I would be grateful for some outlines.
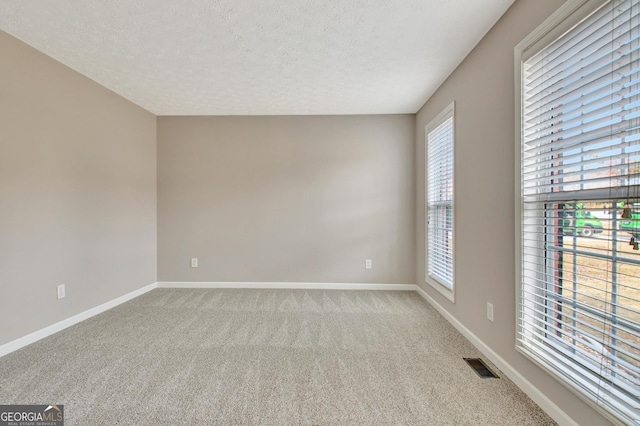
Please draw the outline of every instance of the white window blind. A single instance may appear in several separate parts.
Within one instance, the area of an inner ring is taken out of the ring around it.
[[[640,0],[612,0],[604,3],[549,44],[522,62],[521,185],[519,292],[517,347],[560,378],[607,416],[623,423],[640,425],[640,252],[634,242],[640,240]]]
[[[443,290],[438,286],[444,286],[446,295],[452,298],[452,294],[454,282],[453,271],[453,195],[453,149],[454,139],[453,104],[427,127],[426,166],[426,217],[427,223],[426,250],[427,280],[433,280],[440,291]]]

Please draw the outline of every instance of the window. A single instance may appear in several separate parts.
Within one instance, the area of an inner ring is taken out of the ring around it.
[[[454,134],[454,104],[452,103],[426,127],[425,161],[426,177],[426,249],[426,275],[425,280],[454,302],[454,274],[453,270],[454,254],[454,241],[453,237],[454,221],[454,197],[453,176],[454,158],[453,154]]]
[[[517,303],[516,348],[550,372],[610,419],[620,423],[640,425],[640,240],[640,0],[570,0],[538,30],[516,48],[519,100],[517,165],[520,195],[517,208]]]

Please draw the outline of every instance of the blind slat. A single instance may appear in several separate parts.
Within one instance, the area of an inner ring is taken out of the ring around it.
[[[640,235],[640,0],[611,0],[522,63],[521,170],[521,255],[517,337],[518,346],[582,392],[626,422],[640,425],[640,252],[628,243],[633,235]],[[608,215],[594,217],[595,212],[609,211]]]
[[[429,276],[449,289],[453,287],[453,241],[452,236],[453,222],[453,118],[451,115],[434,129],[428,133],[426,144],[426,175],[427,179],[426,186],[427,238],[426,257],[427,272]]]

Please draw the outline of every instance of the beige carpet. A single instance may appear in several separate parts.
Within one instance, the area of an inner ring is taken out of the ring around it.
[[[555,423],[496,369],[501,379],[480,379],[461,359],[481,354],[415,292],[361,291],[211,289],[156,289],[134,300],[6,356],[0,359],[0,404],[65,404],[66,425],[223,425],[246,424],[283,425],[539,425]]]

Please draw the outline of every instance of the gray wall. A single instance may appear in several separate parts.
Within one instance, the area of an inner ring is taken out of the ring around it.
[[[606,420],[548,375],[515,351],[515,278],[514,183],[515,133],[514,47],[563,3],[557,0],[518,0],[508,11],[417,114],[416,129],[416,207],[416,227],[417,283],[450,313],[515,368],[581,425],[609,424]],[[452,101],[456,101],[455,124],[455,188],[456,225],[455,242],[456,258],[455,271],[456,301],[454,305],[424,282],[424,127]],[[486,302],[494,303],[494,323],[486,319]]]
[[[200,281],[384,283],[414,283],[414,156],[415,123],[413,115],[375,116],[181,117],[158,117],[158,227],[159,281]],[[373,270],[364,270],[365,258],[373,259]],[[199,258],[199,268],[190,268],[190,257]]]
[[[0,31],[0,186],[0,325],[0,344],[8,342],[156,281],[156,120],[154,116],[95,83]],[[57,301],[56,285],[66,283],[67,298]]]

